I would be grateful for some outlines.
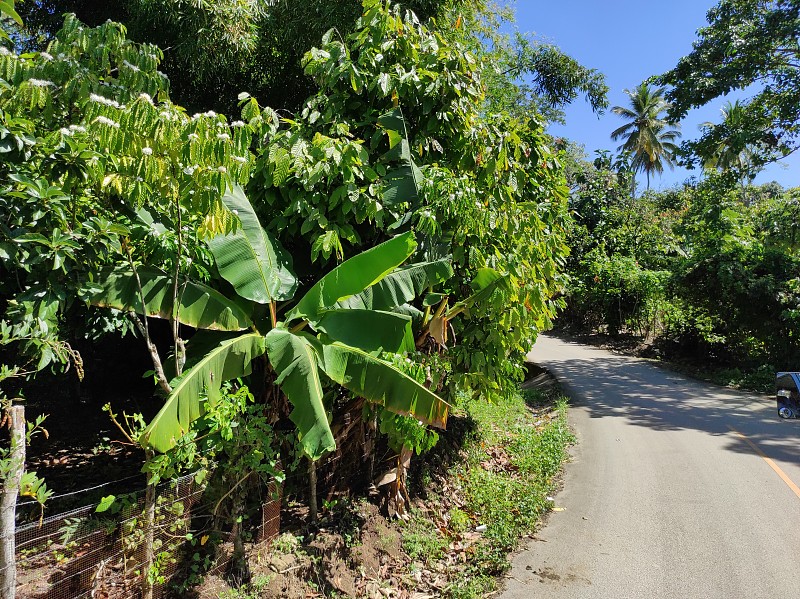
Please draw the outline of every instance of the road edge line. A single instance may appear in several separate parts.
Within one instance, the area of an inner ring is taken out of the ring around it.
[[[795,494],[800,499],[800,489],[783,471],[778,465],[761,450],[758,446],[742,433],[730,426],[727,427],[742,439],[746,443],[774,470],[783,481]]]

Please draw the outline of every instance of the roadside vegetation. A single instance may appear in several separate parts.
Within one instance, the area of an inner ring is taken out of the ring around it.
[[[537,38],[513,30],[513,10],[484,0],[303,2],[136,0],[128,3],[0,0],[0,422],[6,429],[0,449],[0,596],[13,598],[17,587],[14,527],[43,523],[53,498],[71,496],[78,477],[63,473],[57,489],[26,465],[64,463],[47,448],[74,456],[125,454],[140,474],[141,497],[126,490],[91,499],[95,510],[25,548],[27,579],[70,586],[69,594],[98,594],[101,583],[150,599],[170,585],[184,594],[214,578],[224,555],[228,596],[255,596],[290,572],[303,593],[372,595],[394,584],[455,597],[480,597],[507,566],[506,555],[545,512],[568,437],[564,404],[521,393],[527,351],[555,319],[578,330],[637,335],[672,354],[760,380],[767,371],[797,364],[800,333],[797,191],[748,185],[761,167],[798,149],[796,3],[720,0],[691,55],[674,70],[630,89],[631,106],[611,109],[628,121],[610,134],[621,142],[619,155],[601,154],[592,163],[571,141],[551,138],[545,127],[565,119],[564,106],[581,97],[598,113],[608,108],[604,76]],[[773,82],[750,101],[727,106],[721,123],[704,125],[701,141],[679,144],[681,115],[731,89],[764,79]],[[266,504],[280,496],[301,539],[282,536],[272,554],[253,542]],[[702,167],[699,179],[670,192],[650,193],[650,179],[677,161]],[[122,554],[113,567],[92,563],[74,533],[103,531]],[[191,509],[163,490],[188,476],[204,503]],[[743,27],[752,28],[738,51],[717,56],[717,43]],[[100,411],[113,434],[98,441],[83,429]],[[56,402],[79,423],[70,427],[46,419]],[[271,561],[295,547],[309,559],[301,566]],[[402,531],[382,520],[386,515],[405,521]],[[645,173],[647,191],[637,189],[638,173]],[[723,60],[722,77],[705,80]],[[358,544],[374,553],[354,558]]]
[[[199,590],[200,596],[237,598],[271,596],[290,598],[313,596],[391,597],[401,599],[418,596],[478,599],[497,589],[501,583],[498,577],[509,568],[508,556],[527,535],[534,533],[543,516],[554,506],[551,496],[558,487],[558,473],[572,439],[566,423],[566,400],[552,387],[543,391],[520,391],[494,404],[469,400],[452,416],[451,427],[414,475],[412,508],[405,519],[387,519],[367,500],[344,501],[327,506],[319,521],[319,528],[311,532],[297,531],[284,533],[267,552],[254,552],[251,556],[253,581],[238,589],[231,589],[220,577],[209,578]]]
[[[777,185],[743,185],[726,174],[708,173],[704,179],[673,190],[630,195],[631,174],[625,163],[610,164],[609,157],[600,157],[593,162],[574,162],[572,205],[577,215],[571,237],[573,252],[567,265],[571,278],[567,293],[567,306],[557,326],[574,334],[598,333],[619,347],[627,346],[646,356],[672,360],[694,373],[718,382],[763,391],[773,388],[775,371],[796,369],[800,359],[800,255],[798,241],[798,189],[783,189]]]
[[[631,107],[613,107],[614,112],[629,121],[610,135],[621,142],[619,154],[599,153],[592,159],[565,141],[565,158],[571,190],[570,205],[575,221],[569,239],[567,307],[558,325],[575,333],[600,333],[616,340],[622,335],[637,340],[640,353],[676,361],[690,371],[718,382],[765,391],[774,387],[774,372],[800,368],[800,287],[799,188],[785,189],[774,183],[757,186],[750,184],[763,167],[797,151],[798,105],[797,3],[780,1],[761,4],[737,0],[724,0],[708,13],[709,24],[700,30],[692,50],[674,69],[630,91]],[[719,122],[703,123],[698,140],[684,130],[687,139],[678,147],[678,121],[692,108],[703,105],[733,90],[745,90],[756,80],[767,84],[748,99],[726,103]],[[696,177],[669,191],[650,192],[650,177],[676,162],[698,169]],[[648,175],[644,193],[637,188],[636,174]]]
[[[56,26],[37,6],[25,6],[22,19],[12,3],[1,2],[5,43],[0,49],[0,201],[2,404],[11,426],[10,442],[2,454],[3,504],[0,592],[11,599],[15,592],[15,504],[19,495],[45,506],[53,491],[26,466],[25,446],[42,427],[42,418],[33,419],[26,439],[25,396],[55,385],[74,389],[73,401],[107,412],[118,444],[140,450],[144,497],[104,495],[90,521],[74,523],[73,529],[97,529],[102,518],[127,513],[140,501],[143,513],[124,519],[121,570],[110,586],[140,585],[141,596],[150,599],[171,579],[184,546],[198,546],[186,584],[194,584],[214,562],[214,548],[230,543],[230,576],[242,582],[250,579],[246,542],[264,497],[281,489],[307,506],[304,521],[313,527],[334,492],[320,481],[326,465],[342,458],[362,460],[336,493],[350,496],[365,484],[379,487],[386,513],[403,517],[412,504],[407,485],[412,459],[434,448],[456,399],[505,402],[524,378],[524,357],[539,331],[549,327],[560,305],[560,265],[566,255],[567,195],[563,169],[538,118],[487,105],[549,104],[554,117],[565,103],[586,94],[598,110],[604,103],[603,78],[550,47],[498,34],[495,25],[506,17],[479,2],[446,4],[422,17],[388,1],[366,0],[336,28],[324,27],[289,67],[303,83],[304,100],[269,108],[276,62],[264,62],[259,82],[243,76],[270,23],[259,3],[200,4],[134,3],[121,12],[134,29],[163,15],[182,24],[187,47],[210,38],[232,50],[228,55],[195,46],[190,57],[130,37],[124,24],[108,20],[91,27],[70,13]],[[119,384],[145,376],[152,383],[124,407],[82,395],[83,384],[107,367],[101,355],[89,360],[95,342],[134,336],[129,348],[150,360],[149,371],[123,372]],[[208,513],[191,515],[200,527],[160,538],[169,516],[161,484],[188,473],[202,493]],[[205,86],[221,68],[239,91],[191,115],[171,94],[197,102],[187,91]],[[519,53],[516,78],[540,69],[543,52],[549,69],[536,86],[520,90],[496,68]],[[64,533],[59,547],[41,552],[77,569],[86,548]],[[100,576],[61,580],[43,561],[37,578],[71,585],[70,593],[95,592]],[[158,70],[173,61],[173,80]],[[36,398],[46,414],[47,395]],[[241,30],[226,28],[232,16]]]

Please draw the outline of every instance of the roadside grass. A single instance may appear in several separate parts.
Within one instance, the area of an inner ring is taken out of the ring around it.
[[[456,599],[470,599],[482,597],[497,587],[497,577],[509,568],[508,554],[518,546],[520,539],[534,530],[542,517],[553,506],[547,497],[554,491],[561,466],[567,456],[567,446],[575,440],[566,424],[567,400],[555,392],[522,391],[508,401],[490,404],[479,400],[467,402],[464,409],[476,425],[462,448],[462,459],[450,467],[443,477],[437,477],[424,502],[418,502],[403,530],[403,547],[418,567],[426,570],[446,573],[447,582],[440,590],[444,596]]]

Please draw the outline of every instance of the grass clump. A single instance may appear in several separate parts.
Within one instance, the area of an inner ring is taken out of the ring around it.
[[[509,569],[508,555],[518,544],[521,538],[532,531],[551,505],[547,498],[554,489],[558,472],[567,455],[567,446],[574,441],[566,422],[567,402],[552,392],[521,392],[508,400],[492,404],[477,400],[464,403],[466,412],[476,425],[462,448],[462,460],[451,467],[445,476],[434,481],[423,508],[415,510],[403,533],[403,547],[413,560],[430,565],[437,559],[448,563],[449,583],[444,595],[455,599],[477,599],[496,588],[496,576]]]

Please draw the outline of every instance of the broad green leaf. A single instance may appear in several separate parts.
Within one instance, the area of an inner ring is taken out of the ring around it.
[[[286,317],[287,321],[299,318],[304,318],[316,322],[323,311],[377,283],[409,257],[417,247],[413,234],[409,232],[391,239],[375,247],[365,251],[344,262],[320,279],[306,294]]]
[[[394,313],[405,315],[412,319],[412,330],[418,330],[423,325],[424,317],[424,313],[413,305],[407,303],[390,309]]]
[[[89,298],[89,302],[93,305],[121,310],[131,310],[147,316],[166,319],[171,319],[173,312],[173,278],[158,269],[147,267],[139,267],[137,271],[141,282],[144,301],[143,309],[135,276],[132,271],[111,271],[101,274],[98,283],[102,289]],[[182,281],[179,287],[179,304],[178,319],[181,323],[195,328],[224,331],[237,331],[251,327],[251,320],[242,308],[215,290],[205,285],[189,281]]]
[[[178,439],[189,431],[192,422],[204,414],[205,407],[201,399],[203,395],[207,396],[209,404],[213,405],[219,396],[219,390],[222,382],[251,374],[253,360],[265,352],[264,337],[257,333],[248,333],[232,339],[225,339],[192,367],[174,384],[172,392],[161,409],[142,434],[139,440],[142,445],[164,453],[173,447]]]
[[[322,344],[322,369],[334,381],[371,402],[376,403],[397,414],[410,415],[428,424],[441,428],[445,427],[450,406],[441,398],[390,364],[363,351],[337,342]]]
[[[332,339],[368,352],[376,352],[380,350],[395,353],[403,353],[415,351],[415,344],[411,326],[411,318],[405,315],[366,309],[342,309],[326,311],[318,321],[313,325],[315,330],[326,333]]]
[[[383,200],[385,204],[390,206],[402,202],[413,202],[419,198],[419,187],[422,180],[422,173],[413,159],[405,120],[399,108],[395,108],[391,111],[382,115],[378,119],[379,126],[383,127],[389,137],[390,150],[382,156],[386,160],[400,162],[397,167],[388,171],[384,179],[384,186]]]
[[[263,304],[290,299],[296,291],[297,280],[291,269],[291,258],[281,245],[262,228],[254,211],[242,188],[237,185],[225,194],[222,199],[226,207],[240,219],[242,225],[232,233],[216,236],[209,240],[208,244],[217,264],[221,276],[231,283],[239,295],[252,301]]]
[[[452,277],[453,273],[450,259],[441,259],[436,261],[410,264],[396,269],[375,284],[345,300],[337,303],[337,307],[354,309],[358,308],[378,310],[389,310],[413,300],[430,287],[442,283]]]
[[[108,496],[104,496],[101,500],[97,507],[95,508],[95,512],[101,513],[107,511],[114,503],[116,499],[116,495],[110,495]]]
[[[407,203],[412,204],[419,198],[419,183],[422,178],[421,170],[412,162],[411,162],[388,171],[384,179],[384,189],[382,197],[384,204],[391,207],[399,203]]]
[[[502,289],[507,291],[511,289],[511,279],[509,274],[502,275],[495,270],[490,268],[481,268],[477,273],[470,285],[475,292],[465,299],[460,301],[447,311],[446,318],[450,319],[476,303],[487,300],[496,289]]]
[[[332,434],[323,400],[323,393],[317,366],[317,354],[308,338],[276,327],[265,336],[266,348],[271,364],[278,376],[276,381],[294,407],[289,416],[297,427],[301,444],[306,454],[314,461],[335,447],[335,441]]]
[[[5,17],[12,19],[15,23],[21,27],[23,26],[23,22],[21,18],[14,8],[14,4],[13,0],[10,1],[6,0],[0,0],[0,16]]]
[[[449,296],[445,294],[439,293],[429,293],[424,296],[423,302],[423,306],[430,307],[438,304]]]

